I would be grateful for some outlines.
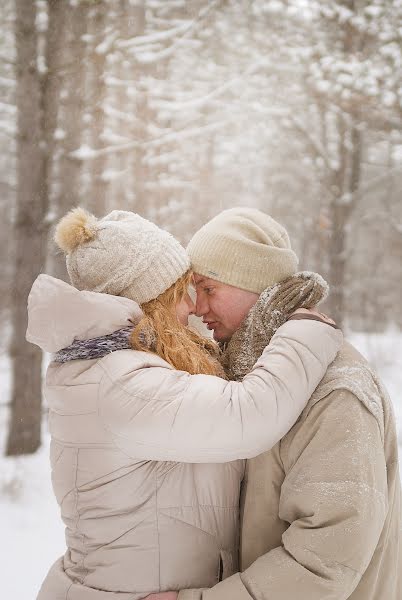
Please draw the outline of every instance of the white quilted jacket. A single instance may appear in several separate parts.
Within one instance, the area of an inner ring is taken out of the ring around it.
[[[228,382],[213,376],[193,375],[175,370],[158,356],[133,350],[116,351],[100,359],[71,361],[63,364],[52,362],[47,371],[45,393],[49,407],[49,420],[52,439],[51,456],[53,486],[66,528],[67,553],[53,565],[39,593],[38,600],[138,600],[153,591],[208,587],[237,571],[238,511],[239,492],[244,470],[244,459],[255,456],[269,449],[292,427],[341,345],[342,333],[318,321],[290,321],[280,328],[250,374],[241,382]],[[34,284],[29,299],[29,322],[27,339],[51,353],[69,345],[75,339],[88,339],[104,335],[126,326],[128,319],[137,320],[141,313],[139,307],[129,299],[79,290],[49,276],[41,275]]]

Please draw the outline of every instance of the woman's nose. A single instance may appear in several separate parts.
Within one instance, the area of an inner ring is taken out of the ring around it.
[[[193,300],[189,294],[188,299],[189,314],[191,314],[192,315],[196,313],[196,305],[194,301]]]

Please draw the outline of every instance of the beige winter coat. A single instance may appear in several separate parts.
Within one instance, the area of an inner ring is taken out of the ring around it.
[[[179,593],[179,600],[402,600],[401,494],[395,425],[389,398],[363,358],[349,344],[345,344],[294,427],[272,450],[248,462],[243,498],[241,538],[241,572],[220,583],[210,590],[187,590]]]
[[[175,370],[156,355],[130,350],[117,351],[97,360],[76,360],[63,364],[51,363],[47,372],[45,393],[49,407],[49,424],[52,437],[51,454],[53,486],[66,528],[67,552],[52,567],[39,593],[38,600],[136,600],[153,591],[210,586],[238,570],[237,559],[240,485],[244,474],[244,458],[257,455],[274,445],[292,426],[339,348],[342,335],[330,327],[317,322],[297,321],[285,324],[279,331],[251,374],[238,384],[209,376],[194,376]],[[140,313],[137,305],[128,299],[81,291],[43,274],[34,284],[29,301],[29,324],[27,338],[51,353],[70,344],[73,340],[104,335],[127,325],[127,319],[137,319]],[[161,456],[170,458],[169,462],[156,462]]]

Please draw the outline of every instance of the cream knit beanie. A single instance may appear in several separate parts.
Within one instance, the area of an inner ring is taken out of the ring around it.
[[[173,236],[135,213],[115,210],[99,220],[81,208],[77,208],[69,212],[58,224],[55,233],[55,241],[66,254],[67,268],[72,284],[80,290],[86,290],[127,297],[141,304],[157,297],[166,290],[189,269],[190,263],[186,251]]]
[[[259,294],[266,288],[287,278],[296,272],[298,263],[297,255],[292,251],[287,232],[279,223],[261,211],[251,208],[236,208],[223,211],[202,227],[192,238],[187,248],[193,271],[199,274],[233,286]]]

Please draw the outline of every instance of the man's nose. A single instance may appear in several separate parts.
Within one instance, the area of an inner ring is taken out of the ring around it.
[[[196,297],[195,312],[196,316],[201,317],[202,317],[207,314],[208,310],[208,304],[205,299],[202,298],[202,294],[198,293],[197,293]]]

